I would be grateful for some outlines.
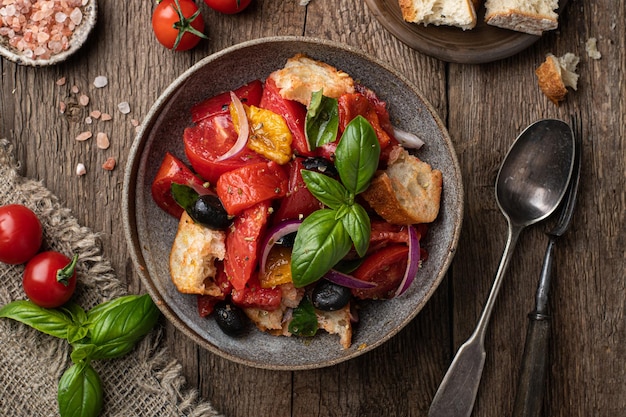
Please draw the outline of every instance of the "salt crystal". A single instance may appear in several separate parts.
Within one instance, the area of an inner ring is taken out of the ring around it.
[[[108,80],[106,76],[97,76],[94,80],[94,86],[97,88],[102,88],[106,86],[108,84]]]
[[[78,86],[74,85],[71,88],[71,92],[75,94],[79,92],[79,90]]]
[[[106,113],[102,113],[101,118],[101,120],[106,121],[108,121],[112,119],[112,116],[110,114]]]
[[[85,119],[85,123],[88,124],[92,124],[93,121],[91,117],[89,116],[88,115]]]
[[[55,15],[55,21],[58,23],[64,23],[67,19],[68,15],[62,12],[57,12]]]
[[[78,163],[76,167],[76,174],[77,176],[81,176],[86,174],[86,169],[84,164],[82,163]]]
[[[99,119],[102,114],[99,110],[93,110],[92,112],[91,110],[90,116],[95,119]]]
[[[62,86],[65,85],[66,81],[66,79],[67,78],[63,77],[59,79],[58,79],[56,83],[58,86]]]
[[[88,131],[86,131],[81,133],[74,139],[77,141],[84,141],[89,139],[92,137],[92,133]]]
[[[83,106],[87,106],[90,100],[88,96],[83,94],[79,98],[79,104]]]
[[[79,8],[75,8],[70,14],[70,16],[69,16],[71,21],[74,25],[78,25],[81,23],[83,15],[82,16],[82,12]]]
[[[102,166],[102,168],[106,170],[111,171],[115,168],[116,162],[115,158],[111,157],[109,157]]]
[[[140,122],[136,119],[131,119],[131,124],[135,127],[139,126]]]
[[[61,101],[59,104],[59,109],[61,114],[65,113],[66,107],[66,106],[65,102]]]
[[[130,106],[128,102],[122,102],[118,104],[118,108],[121,113],[126,114],[130,113]]]
[[[110,145],[110,142],[107,134],[103,132],[98,132],[96,136],[96,139],[97,147],[101,149],[108,149]]]

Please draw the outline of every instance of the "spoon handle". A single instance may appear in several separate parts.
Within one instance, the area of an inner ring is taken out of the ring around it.
[[[513,224],[509,221],[509,229],[507,241],[501,261],[488,298],[476,328],[471,336],[459,349],[434,397],[429,410],[428,417],[467,417],[471,415],[483,370],[486,355],[484,345],[485,332],[506,270],[522,227]]]

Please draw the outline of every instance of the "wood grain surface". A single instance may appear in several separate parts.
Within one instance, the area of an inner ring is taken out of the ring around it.
[[[584,122],[583,172],[579,203],[570,232],[557,244],[555,276],[549,297],[553,328],[543,415],[569,417],[618,417],[626,415],[625,227],[626,47],[626,12],[623,0],[570,0],[560,20],[560,28],[516,56],[482,65],[449,64],[410,49],[385,31],[362,0],[313,0],[305,7],[295,0],[254,0],[252,6],[240,15],[220,15],[201,4],[209,39],[190,52],[174,53],[158,45],[149,26],[154,1],[100,1],[97,28],[83,49],[64,63],[52,67],[32,68],[1,60],[0,136],[13,140],[23,175],[42,181],[84,225],[101,235],[102,249],[131,293],[143,291],[127,252],[121,220],[122,183],[126,161],[136,130],[133,121],[141,121],[159,95],[177,76],[205,56],[242,41],[272,35],[302,35],[339,41],[358,48],[391,64],[418,86],[446,123],[460,161],[465,185],[465,218],[457,254],[445,280],[419,316],[389,342],[367,354],[336,366],[313,371],[281,372],[254,369],[234,364],[201,349],[171,326],[166,324],[166,343],[181,365],[188,384],[227,417],[355,416],[425,417],[433,396],[457,348],[471,334],[491,286],[505,244],[506,224],[494,200],[496,170],[513,140],[524,127],[539,118],[554,117],[568,121],[572,113],[579,112]],[[473,416],[498,417],[511,414],[527,323],[526,315],[532,308],[550,221],[523,232],[498,299],[486,340],[486,364]],[[549,52],[559,56],[571,51],[580,56],[578,90],[570,91],[565,102],[555,107],[539,90],[534,72]],[[593,36],[603,57],[597,61],[587,56],[584,43]],[[106,132],[112,145],[105,150],[96,147],[95,133]],[[112,114],[113,120],[85,119],[93,109]],[[108,85],[100,90],[92,83],[99,74],[108,77]],[[95,137],[82,143],[74,140],[83,131],[92,131]],[[113,172],[100,167],[111,156],[118,162]],[[78,162],[86,165],[87,175],[78,178],[74,172]],[[117,107],[120,102],[129,102],[130,114],[122,114]],[[77,103],[80,93],[90,97],[87,107]],[[64,114],[59,111],[61,101],[68,106]]]

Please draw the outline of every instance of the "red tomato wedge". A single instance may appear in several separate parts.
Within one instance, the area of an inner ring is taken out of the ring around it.
[[[236,290],[242,290],[250,279],[257,266],[258,250],[258,246],[266,229],[269,215],[269,211],[270,205],[269,201],[264,201],[246,210],[237,217],[232,226],[228,229],[226,237],[226,253],[224,261],[224,269],[228,278]]]
[[[378,283],[376,287],[369,289],[353,289],[352,292],[355,297],[362,299],[386,299],[393,298],[396,290],[403,278],[407,267],[409,247],[403,244],[393,244],[369,255],[364,261],[352,274],[356,278],[365,281]]]
[[[195,124],[201,120],[217,114],[229,114],[228,108],[231,102],[230,92],[224,92],[194,105],[191,109],[192,120]],[[259,80],[254,80],[249,83],[244,85],[233,91],[243,104],[250,105],[259,106],[263,92],[263,83]]]
[[[246,165],[237,169],[227,172],[220,176],[217,182],[216,189],[217,194],[229,215],[237,215],[244,210],[264,201],[285,197],[288,187],[288,179],[287,175],[281,166],[273,161]]]
[[[302,219],[317,210],[323,208],[323,204],[315,197],[311,193],[306,186],[301,174],[301,170],[304,169],[302,158],[295,158],[290,164],[288,188],[285,196],[281,201],[279,206],[274,215],[273,219],[274,223],[279,223],[286,220],[293,220]]]
[[[254,274],[242,289],[234,289],[232,293],[232,300],[235,305],[244,308],[257,308],[269,311],[273,311],[280,307],[282,296],[282,291],[280,287],[266,288],[262,288],[257,274]]]
[[[285,120],[292,134],[292,147],[295,154],[303,156],[311,156],[314,154],[309,149],[305,133],[305,124],[307,111],[305,106],[295,101],[283,99],[278,88],[272,79],[268,78],[266,81],[261,101],[259,107],[269,110],[282,116]]]
[[[154,200],[160,208],[176,218],[180,218],[184,209],[176,203],[171,194],[171,184],[174,183],[203,188],[203,181],[197,176],[180,160],[168,152],[167,152],[156,175],[151,187],[151,193]]]
[[[267,161],[264,157],[247,148],[232,157],[221,161],[216,161],[219,157],[227,152],[236,143],[238,136],[229,113],[225,114],[216,114],[202,120],[195,126],[185,129],[183,138],[186,155],[195,171],[204,179],[212,184],[216,183],[219,177],[224,173],[241,167],[250,164]]]
[[[358,115],[365,117],[372,126],[380,143],[381,149],[385,149],[391,142],[391,137],[381,125],[380,120],[374,105],[367,97],[359,93],[351,93],[342,95],[338,100],[339,112],[339,128],[342,133],[348,123],[354,119]]]

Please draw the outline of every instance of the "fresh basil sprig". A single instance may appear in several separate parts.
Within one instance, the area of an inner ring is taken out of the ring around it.
[[[310,149],[314,149],[327,143],[334,142],[337,136],[339,122],[338,103],[337,99],[331,98],[323,95],[323,90],[312,93],[311,101],[308,107],[305,122],[305,133]]]
[[[374,130],[368,121],[363,116],[356,116],[346,127],[338,144],[335,155],[335,163],[341,182],[317,172],[304,170],[301,173],[308,190],[327,207],[313,213],[304,220],[298,230],[292,251],[291,268],[293,284],[297,287],[303,287],[316,281],[323,276],[349,252],[353,245],[358,255],[364,256],[369,245],[371,230],[370,220],[364,208],[355,201],[355,197],[367,188],[377,168],[380,155],[380,146]]]
[[[72,346],[71,358],[74,365],[67,370],[61,378],[58,387],[58,396],[59,410],[62,417],[96,416],[102,408],[103,396],[100,378],[90,364],[91,360],[116,358],[128,353],[134,348],[135,344],[149,332],[157,322],[160,315],[159,311],[148,294],[123,296],[103,303],[86,312],[77,304],[69,303],[57,309],[48,309],[40,307],[29,301],[23,300],[14,301],[0,308],[0,316],[16,320],[49,335],[67,340]]]

